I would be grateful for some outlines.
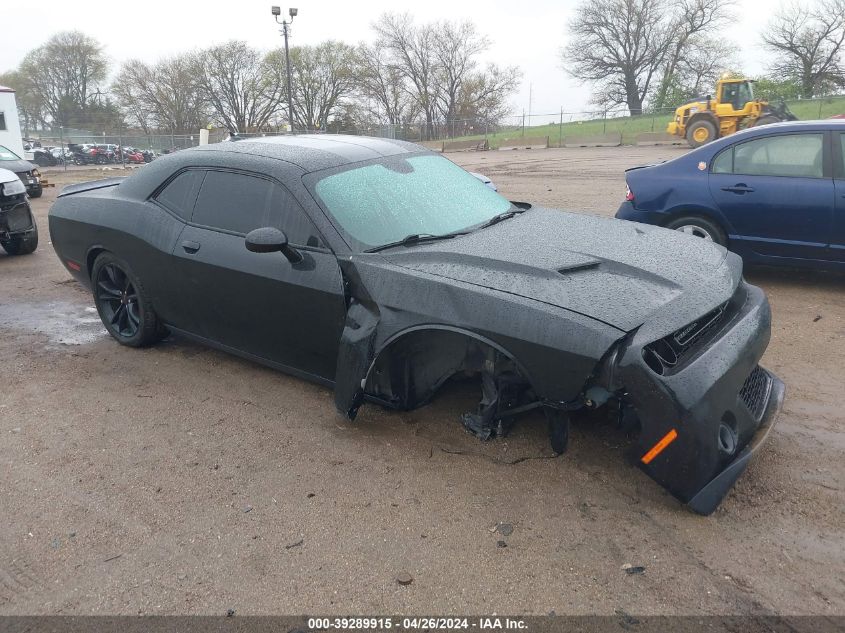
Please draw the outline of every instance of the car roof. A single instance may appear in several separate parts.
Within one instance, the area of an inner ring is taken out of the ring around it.
[[[749,133],[764,134],[771,130],[779,132],[822,130],[836,130],[845,132],[845,120],[826,119],[822,120],[788,121],[769,124],[762,126],[750,128],[742,131],[744,134],[749,135]]]
[[[289,168],[275,173],[284,182],[290,178],[298,180],[303,174],[365,161],[405,154],[431,152],[423,147],[409,142],[369,137],[320,134],[322,135],[292,135],[263,137],[211,144],[188,149],[163,156],[128,178],[120,186],[125,195],[138,199],[147,198],[171,174],[180,169],[192,167],[225,167],[255,171],[267,171],[267,159],[283,161],[278,165],[287,164]]]
[[[348,135],[306,134],[294,135],[258,137],[201,146],[186,151],[193,152],[218,151],[244,153],[282,160],[298,165],[307,172],[330,168],[357,162],[408,153],[427,151],[426,149],[413,143],[390,139]]]
[[[699,156],[717,152],[730,145],[763,136],[793,132],[814,132],[831,130],[845,133],[845,120],[837,120],[826,119],[822,120],[792,121],[768,124],[757,127],[751,127],[718,139],[711,143],[705,144],[685,156]]]

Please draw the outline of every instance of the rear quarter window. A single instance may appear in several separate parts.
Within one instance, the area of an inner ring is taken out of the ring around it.
[[[190,220],[197,197],[205,172],[201,170],[189,170],[179,174],[168,183],[154,199],[159,203],[186,221]]]
[[[733,147],[730,147],[716,156],[712,163],[711,171],[714,173],[732,173],[733,169]]]

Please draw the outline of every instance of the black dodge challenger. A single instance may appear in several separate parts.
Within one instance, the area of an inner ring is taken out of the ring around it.
[[[48,214],[53,247],[69,272],[91,289],[106,330],[123,345],[144,346],[175,332],[333,388],[337,408],[351,420],[365,400],[404,410],[422,405],[452,376],[469,373],[480,376],[481,398],[477,410],[461,415],[463,426],[481,438],[505,434],[518,414],[540,407],[545,414],[553,448],[560,453],[566,447],[570,411],[605,407],[638,434],[636,460],[644,471],[698,513],[711,513],[745,468],[752,453],[770,431],[783,400],[783,382],[758,365],[770,337],[770,308],[762,290],[743,281],[740,259],[719,246],[666,229],[546,209],[507,200],[445,158],[411,143],[359,137],[297,135],[208,145],[163,157],[130,177],[66,186]]]

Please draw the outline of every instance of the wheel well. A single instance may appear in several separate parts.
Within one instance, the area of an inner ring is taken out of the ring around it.
[[[91,249],[88,253],[86,257],[86,267],[87,273],[89,278],[91,278],[93,271],[93,266],[96,259],[101,253],[106,252],[106,249],[100,247],[96,247]]]
[[[454,330],[426,328],[412,331],[401,335],[386,345],[379,353],[368,372],[365,389],[368,394],[401,409],[412,409],[429,402],[442,385],[455,375],[463,374],[468,376],[479,375],[483,372],[488,372],[496,378],[507,375],[530,388],[530,382],[517,362],[505,351],[472,335]]]

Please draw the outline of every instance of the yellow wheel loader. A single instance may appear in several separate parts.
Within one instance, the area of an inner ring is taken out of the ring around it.
[[[695,148],[721,137],[729,135],[745,128],[777,122],[797,119],[783,102],[777,106],[772,106],[767,102],[753,98],[753,80],[724,77],[717,82],[715,100],[710,95],[703,101],[697,101],[685,104],[676,109],[674,120],[670,122],[667,128],[667,133],[686,139],[690,146]]]

